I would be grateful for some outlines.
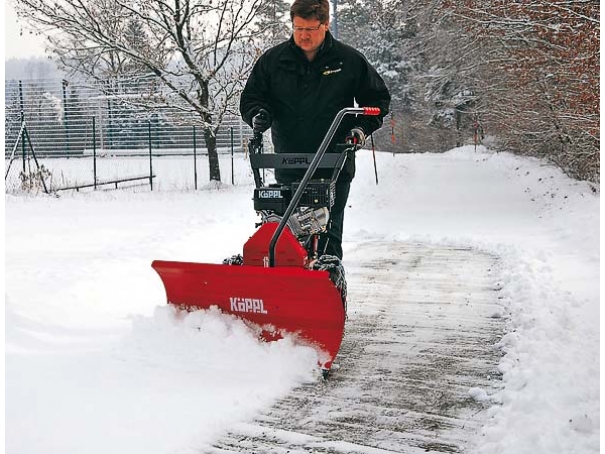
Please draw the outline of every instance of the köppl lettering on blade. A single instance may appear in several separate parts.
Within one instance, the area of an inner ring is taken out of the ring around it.
[[[231,311],[237,312],[254,313],[267,314],[268,312],[264,308],[264,303],[262,299],[244,298],[234,297],[230,297]]]

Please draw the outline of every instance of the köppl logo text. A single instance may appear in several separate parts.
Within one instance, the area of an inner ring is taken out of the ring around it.
[[[243,298],[235,297],[230,297],[231,311],[235,312],[254,313],[267,314],[268,312],[264,308],[264,303],[262,299]]]

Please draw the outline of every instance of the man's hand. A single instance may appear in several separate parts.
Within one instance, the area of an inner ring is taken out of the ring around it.
[[[271,122],[271,117],[268,111],[262,108],[261,108],[258,113],[254,116],[252,120],[253,126],[253,133],[262,133],[269,129],[271,125],[272,121]]]
[[[352,129],[349,134],[348,140],[359,147],[360,148],[362,148],[365,144],[366,137],[364,131],[360,128],[357,127]]]

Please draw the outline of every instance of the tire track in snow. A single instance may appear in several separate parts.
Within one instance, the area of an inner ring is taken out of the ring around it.
[[[502,382],[496,368],[501,354],[494,344],[504,335],[504,321],[500,316],[496,278],[497,257],[473,249],[418,243],[372,243],[362,243],[346,257],[349,288],[349,307],[344,341],[329,379],[300,387],[251,423],[237,425],[213,446],[203,448],[201,452],[262,452],[283,453],[312,452],[373,453],[397,452],[410,454],[432,452],[460,453],[472,448],[471,441],[483,423],[488,404],[476,401],[469,394],[469,388],[481,388],[491,394]]]

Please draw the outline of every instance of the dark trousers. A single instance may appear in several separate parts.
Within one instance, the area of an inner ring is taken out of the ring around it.
[[[344,214],[349,194],[351,181],[337,181],[336,185],[335,200],[330,215],[330,219],[327,234],[323,235],[319,245],[319,250],[325,250],[325,254],[333,255],[342,260],[343,256],[342,243],[344,218]]]

